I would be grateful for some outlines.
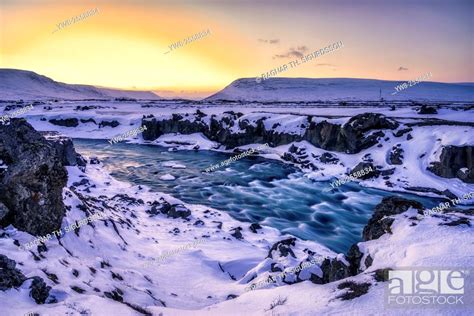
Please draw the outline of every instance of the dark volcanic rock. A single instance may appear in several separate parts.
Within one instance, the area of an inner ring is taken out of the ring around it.
[[[417,209],[421,211],[423,208],[422,204],[416,201],[406,199],[395,196],[391,196],[389,197],[385,197],[380,204],[375,207],[374,213],[368,223],[364,228],[363,233],[363,240],[366,241],[376,239],[386,233],[391,233],[390,227],[394,220],[394,219],[389,216],[400,214],[406,211],[411,207]]]
[[[350,276],[350,267],[343,262],[339,260],[326,258],[323,262],[320,267],[323,273],[322,278],[312,273],[310,279],[314,284],[324,284],[332,282],[346,278]]]
[[[441,226],[453,226],[466,225],[470,227],[471,226],[470,221],[468,218],[461,218],[447,223],[443,223],[439,225]]]
[[[65,137],[56,132],[43,132],[41,133],[47,140],[47,141],[51,143],[56,150],[61,159],[64,166],[79,166],[86,167],[86,161],[81,155],[76,152],[72,141],[69,137]]]
[[[436,107],[426,106],[428,105],[422,105],[420,109],[418,110],[418,114],[438,114]]]
[[[79,124],[79,122],[77,118],[68,118],[66,119],[53,119],[49,120],[50,123],[54,125],[62,126],[67,127],[77,127]]]
[[[230,148],[256,143],[268,143],[271,147],[287,144],[298,141],[306,140],[317,147],[328,150],[352,153],[356,153],[377,143],[377,139],[384,135],[380,131],[365,137],[365,133],[371,130],[384,129],[393,129],[398,127],[398,123],[380,114],[367,113],[358,115],[350,119],[348,123],[343,126],[324,121],[319,123],[311,122],[307,128],[304,135],[281,133],[266,129],[264,122],[266,118],[264,117],[252,123],[246,119],[241,119],[239,113],[228,112],[219,121],[213,114],[208,125],[201,121],[202,114],[194,114],[194,118],[184,118],[180,115],[176,114],[170,119],[161,120],[153,117],[144,117],[141,124],[147,128],[143,133],[144,140],[154,140],[166,133],[179,133],[183,134],[202,133],[209,139],[225,145]],[[239,133],[231,133],[231,127],[237,124],[240,129]]]
[[[322,154],[320,158],[319,158],[322,163],[329,164],[334,164],[340,161],[339,160],[339,159],[330,153],[326,152]]]
[[[347,148],[348,149],[344,138],[341,134],[341,126],[337,124],[333,124],[326,121],[317,123],[311,122],[305,133],[304,138],[306,140],[315,146],[326,150],[337,151],[341,151],[345,152]]]
[[[338,298],[342,300],[350,300],[363,295],[367,293],[371,285],[370,283],[356,283],[351,281],[347,281],[338,285],[338,289],[344,289],[348,288],[349,290],[345,293],[337,297]]]
[[[114,120],[110,122],[108,121],[101,121],[99,124],[99,128],[106,127],[104,126],[109,126],[113,128],[114,128],[120,125],[120,123],[118,121]]]
[[[0,178],[0,200],[9,210],[8,214],[0,221],[0,225],[4,227],[11,224],[18,229],[34,235],[45,235],[60,228],[65,212],[62,196],[62,190],[67,182],[67,173],[59,156],[53,146],[23,119],[13,119],[8,126],[0,125],[0,159],[7,163],[8,168]]]
[[[389,280],[389,271],[393,270],[390,268],[386,268],[384,269],[378,269],[374,271],[374,279],[378,282],[385,282]]]
[[[236,227],[238,228],[234,228],[230,230],[234,232],[230,235],[237,239],[243,239],[243,237],[242,232],[241,234],[242,228],[240,227]]]
[[[443,147],[439,162],[435,162],[427,169],[440,177],[449,178],[458,178],[464,182],[469,183],[474,183],[474,146],[447,146]]]
[[[443,191],[438,190],[433,188],[419,187],[405,187],[406,190],[414,191],[419,192],[431,192],[439,195],[443,195],[449,198],[450,199],[456,199],[457,197],[457,196],[447,189]]]
[[[359,179],[364,179],[364,180],[376,177],[378,177],[380,173],[371,162],[361,162],[357,165],[352,169],[350,174],[354,176],[358,173],[357,172],[363,173],[365,174],[359,177],[357,178]]]
[[[352,117],[347,123],[343,125],[341,134],[343,135],[350,153],[356,153],[364,149],[371,147],[377,143],[377,138],[385,136],[381,132],[365,137],[363,134],[371,130],[390,129],[398,129],[399,123],[393,120],[386,118],[383,114],[365,113]]]
[[[249,228],[253,233],[257,233],[258,228],[259,229],[262,229],[262,226],[257,223],[252,223]]]
[[[362,272],[360,263],[363,256],[364,255],[360,250],[357,244],[353,244],[349,250],[347,256],[348,261],[350,265],[349,271],[351,276],[357,275],[360,272]]]
[[[408,133],[414,130],[410,127],[411,128],[407,128],[399,130],[393,133],[394,136],[396,137],[400,137],[404,135],[406,133]]]
[[[44,304],[49,296],[49,293],[51,289],[51,287],[46,285],[46,284],[42,278],[35,276],[34,278],[33,276],[33,281],[30,287],[31,291],[30,292],[30,296],[34,299],[37,304]]]
[[[1,202],[0,203],[0,221],[7,215],[9,211],[7,207]]]
[[[276,242],[269,251],[269,253],[266,258],[274,258],[273,255],[273,251],[276,251],[277,257],[286,257],[290,255],[295,258],[297,257],[295,255],[291,248],[291,246],[295,246],[295,244],[296,238],[290,238]]]
[[[378,132],[365,137],[365,133],[371,130],[390,129],[395,129],[400,125],[396,122],[391,120],[380,114],[368,113],[353,116],[347,123],[342,126],[325,121],[318,123],[312,122],[306,131],[305,139],[315,146],[326,150],[350,153],[357,153],[378,143],[378,137],[382,137],[384,133]]]
[[[0,291],[4,291],[11,288],[17,288],[27,279],[20,270],[16,269],[16,262],[10,259],[4,255],[0,254]]]
[[[403,154],[404,152],[402,148],[401,149],[401,144],[396,144],[398,145],[393,146],[391,151],[389,153],[388,160],[390,164],[395,165],[401,165],[403,162]]]
[[[168,217],[177,218],[181,218],[186,219],[191,215],[191,211],[184,206],[185,205],[175,204],[177,205],[172,205],[168,208],[162,208],[161,211],[166,214],[167,214]]]

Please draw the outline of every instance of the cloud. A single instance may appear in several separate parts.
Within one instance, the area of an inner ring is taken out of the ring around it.
[[[287,53],[281,54],[277,54],[272,58],[292,58],[296,57],[297,58],[301,58],[303,57],[305,52],[309,50],[308,49],[306,46],[299,46],[295,49],[296,48],[290,48]]]
[[[275,44],[279,43],[279,39],[258,39],[258,41],[264,43]]]
[[[398,69],[398,71],[405,71],[409,69],[402,66],[401,65]]]

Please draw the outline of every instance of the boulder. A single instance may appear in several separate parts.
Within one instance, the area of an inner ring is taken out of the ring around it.
[[[77,118],[69,118],[65,119],[53,119],[49,120],[50,123],[54,125],[66,127],[77,127],[79,124],[79,122]]]
[[[316,284],[324,284],[332,282],[346,278],[350,276],[350,267],[343,262],[343,261],[336,258],[331,259],[327,258],[323,261],[320,267],[322,272],[322,278],[314,274],[311,274],[310,281]]]
[[[120,125],[120,123],[118,121],[114,120],[112,121],[101,121],[99,124],[99,128],[100,128],[104,127],[109,126],[113,128],[114,128]]]
[[[389,163],[393,165],[402,165],[403,161],[403,155],[404,151],[401,147],[401,144],[396,144],[398,145],[393,146],[391,151],[389,152],[388,159]]]
[[[358,175],[356,174],[362,174],[361,176],[357,177],[358,179],[362,179],[364,180],[378,177],[380,173],[372,163],[368,162],[361,162],[355,166],[351,171],[350,174],[355,177]]]
[[[0,200],[9,212],[0,220],[0,226],[13,225],[18,229],[37,236],[42,236],[60,228],[65,212],[62,196],[62,191],[67,183],[67,173],[63,165],[62,160],[53,146],[23,119],[12,119],[10,125],[0,125],[0,159],[4,161],[8,167],[0,177]]]
[[[417,209],[420,213],[423,209],[423,205],[417,201],[409,200],[396,196],[389,196],[391,197],[386,197],[376,206],[373,214],[368,223],[363,230],[363,240],[365,241],[377,239],[386,233],[392,233],[390,228],[394,220],[391,216],[403,213],[411,207]]]
[[[12,288],[16,288],[20,287],[22,283],[27,279],[20,270],[16,269],[16,262],[10,259],[4,255],[0,254],[0,291],[5,291]]]
[[[339,160],[339,159],[332,154],[327,152],[324,152],[319,159],[322,163],[329,164],[335,164],[340,161]]]
[[[30,292],[30,296],[34,299],[37,304],[44,304],[48,298],[51,287],[46,285],[46,284],[43,279],[37,276],[36,275],[33,279],[32,283],[30,286],[31,291]]]
[[[173,218],[181,218],[186,219],[191,215],[191,211],[184,206],[184,205],[177,204],[175,205],[170,205],[172,206],[168,209],[167,216]]]
[[[436,107],[429,106],[425,105],[422,105],[420,109],[418,110],[418,114],[438,114]]]
[[[274,254],[277,257],[286,257],[290,254],[293,258],[297,258],[296,257],[291,247],[295,246],[296,238],[287,238],[289,239],[282,240],[277,242],[273,245],[272,246],[268,253],[267,258],[274,258]]]
[[[474,183],[474,146],[446,146],[442,148],[439,162],[432,162],[430,166],[427,169],[438,176],[446,178],[457,178],[466,183]]]

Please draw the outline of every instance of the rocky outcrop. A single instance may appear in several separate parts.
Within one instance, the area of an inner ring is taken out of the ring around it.
[[[383,132],[379,131],[366,136],[365,133],[372,130],[391,129],[396,129],[399,125],[397,122],[387,118],[384,115],[372,113],[364,113],[352,117],[347,123],[342,126],[324,121],[319,123],[312,122],[306,131],[304,138],[315,146],[326,150],[343,152],[353,154],[377,144],[378,138],[384,136]]]
[[[278,133],[273,129],[267,130],[264,123],[267,117],[263,117],[252,123],[246,119],[241,119],[240,113],[227,112],[219,121],[212,115],[208,125],[202,121],[202,113],[197,113],[190,117],[184,117],[178,114],[173,114],[171,119],[159,119],[152,117],[143,117],[142,124],[148,129],[143,132],[143,139],[152,141],[166,133],[179,133],[183,134],[202,133],[209,139],[220,143],[230,148],[256,143],[267,143],[272,147],[299,141],[306,140],[315,146],[326,150],[350,153],[355,153],[375,145],[380,137],[384,136],[380,129],[396,129],[400,124],[380,114],[366,113],[354,116],[344,125],[333,124],[326,121],[316,123],[307,118],[310,123],[303,134]],[[230,130],[237,124],[239,131],[234,133]],[[373,130],[380,130],[368,135],[366,133]]]
[[[165,200],[161,200],[161,202],[155,201],[150,205],[152,205],[151,209],[146,211],[146,212],[152,216],[160,214],[164,214],[172,218],[178,218],[187,219],[191,214],[191,210],[187,209],[184,205],[178,204],[171,204]]]
[[[361,272],[362,272],[361,265],[361,260],[364,255],[364,253],[362,252],[357,244],[353,244],[349,250],[347,254],[347,258],[350,264],[350,266],[349,271],[352,276],[356,275]]]
[[[338,299],[345,300],[350,300],[361,296],[367,293],[371,285],[371,283],[356,283],[352,281],[347,281],[339,284],[337,288],[340,290],[344,289],[348,289],[346,292],[341,295],[337,296]]]
[[[0,221],[7,215],[9,211],[7,207],[1,202],[0,203]]]
[[[4,255],[0,254],[0,291],[4,291],[13,288],[17,288],[27,279],[20,270],[16,269],[16,262],[10,259]]]
[[[114,128],[120,125],[120,123],[118,121],[114,120],[112,121],[101,121],[99,124],[99,128],[100,128],[104,127],[109,126],[113,128]]]
[[[30,287],[31,291],[30,292],[30,296],[34,299],[37,304],[44,304],[48,298],[51,287],[46,285],[46,284],[43,279],[37,276],[35,276]]]
[[[322,163],[327,164],[335,164],[339,162],[339,159],[332,154],[328,152],[326,152],[322,154],[319,159]]]
[[[311,274],[310,281],[316,284],[324,284],[332,282],[346,278],[350,276],[350,267],[343,261],[336,258],[332,259],[327,258],[323,262],[320,267],[322,272],[322,278],[314,274]]]
[[[436,114],[438,113],[436,107],[424,105],[423,104],[419,110],[418,109],[418,114]]]
[[[474,146],[446,146],[443,147],[439,162],[433,162],[428,168],[428,170],[441,177],[448,178],[457,178],[466,183],[474,183]]]
[[[383,199],[381,203],[376,206],[373,214],[368,223],[364,228],[363,233],[363,240],[365,241],[377,239],[386,233],[391,233],[391,226],[394,221],[393,215],[401,214],[406,211],[411,207],[417,209],[420,213],[423,208],[422,204],[416,201],[406,199],[395,196],[391,196]]]
[[[65,166],[77,166],[86,167],[86,161],[81,155],[76,152],[72,141],[69,137],[65,137],[61,135],[57,132],[43,132],[41,133],[56,150],[56,151],[61,158],[62,164]]]
[[[289,151],[284,153],[281,158],[286,161],[299,165],[301,168],[313,170],[314,171],[319,169],[308,159],[308,155],[305,148],[294,146],[296,145],[291,145],[289,149]]]
[[[0,176],[0,201],[8,211],[0,221],[0,225],[4,227],[11,224],[17,228],[34,235],[45,235],[60,228],[65,211],[62,196],[62,190],[67,184],[67,174],[60,157],[53,146],[42,136],[37,132],[24,119],[12,119],[10,125],[0,125],[0,159],[6,163],[7,168]]]
[[[69,118],[65,119],[53,119],[49,120],[50,123],[54,125],[66,127],[77,127],[79,124],[79,122],[77,118]]]
[[[374,178],[378,177],[380,175],[380,171],[376,169],[376,167],[370,162],[361,162],[355,166],[351,171],[350,173],[351,175],[356,177],[359,179],[368,180],[366,179]],[[356,176],[359,175],[361,176]]]
[[[171,119],[159,120],[155,118],[144,118],[142,124],[148,129],[142,133],[145,140],[154,140],[160,136],[167,133],[179,133],[183,134],[202,133],[209,139],[220,143],[230,148],[241,146],[253,143],[268,143],[272,146],[277,146],[293,142],[302,140],[301,136],[296,134],[278,133],[272,130],[268,131],[266,130],[262,119],[258,120],[255,125],[246,120],[239,120],[239,115],[234,113],[227,112],[226,115],[219,120],[216,119],[215,115],[211,116],[209,125],[201,121],[202,115],[196,114],[190,119],[174,113]],[[241,131],[238,133],[233,133],[229,130],[237,123]]]
[[[400,137],[407,133],[411,132],[414,130],[410,127],[408,128],[406,128],[398,130],[392,133],[396,137]]]
[[[342,126],[341,137],[345,145],[345,153],[357,153],[376,144],[379,137],[383,137],[384,136],[383,132],[379,131],[366,136],[364,134],[372,130],[391,129],[397,129],[399,125],[396,121],[386,118],[383,114],[365,113],[352,117],[347,123]]]
[[[282,257],[286,257],[290,254],[293,258],[297,258],[296,257],[291,247],[295,247],[296,238],[287,238],[289,239],[282,240],[275,243],[271,248],[268,253],[267,258]]]
[[[398,145],[393,146],[391,151],[389,152],[388,159],[389,163],[393,165],[402,165],[404,156],[403,157],[404,151],[401,147],[401,144],[396,144]]]

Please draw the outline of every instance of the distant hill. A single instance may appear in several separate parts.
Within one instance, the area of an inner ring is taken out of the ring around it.
[[[379,100],[380,89],[385,100],[443,101],[474,101],[474,83],[452,83],[422,82],[407,88],[393,95],[396,91],[394,87],[406,81],[391,81],[367,79],[335,78],[314,79],[310,78],[270,78],[259,83],[253,78],[243,78],[236,80],[219,92],[205,99],[207,100],[262,101],[268,102],[275,101],[337,101],[364,100],[368,101]]]
[[[55,81],[47,77],[31,71],[12,69],[0,69],[0,100],[12,100],[55,99],[77,100],[86,99],[107,99],[122,98],[145,99],[152,99],[156,100],[161,98],[153,92],[145,91],[135,91],[101,88],[88,85],[67,84]]]

